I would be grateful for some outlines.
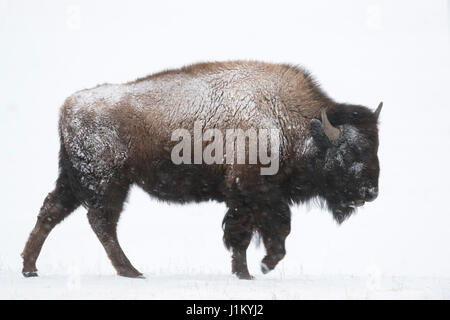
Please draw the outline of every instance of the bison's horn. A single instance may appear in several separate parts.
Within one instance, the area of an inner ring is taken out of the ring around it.
[[[383,106],[383,102],[380,102],[379,105],[374,113],[374,114],[376,118],[377,120],[378,118],[380,113]]]
[[[330,140],[331,141],[333,141],[339,138],[341,133],[339,129],[333,126],[332,125],[328,120],[325,108],[322,108],[321,113],[322,124],[324,132],[326,135]]]

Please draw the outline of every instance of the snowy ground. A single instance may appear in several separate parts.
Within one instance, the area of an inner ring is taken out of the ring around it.
[[[147,274],[145,279],[132,279],[120,278],[114,275],[45,275],[39,278],[23,279],[19,274],[4,273],[0,274],[0,299],[142,299],[321,299],[450,299],[450,278],[446,279],[419,277],[381,277],[374,275],[365,277],[347,276],[312,276],[300,275],[295,277],[283,276],[279,273],[252,281],[240,281],[226,274],[207,274],[203,272],[190,272],[183,274]]]
[[[385,1],[381,0],[353,1],[228,1],[219,5],[206,0],[150,2],[127,1],[125,5],[109,1],[37,1],[0,0],[0,151],[0,198],[2,205],[0,224],[0,299],[86,298],[265,299],[335,298],[352,299],[405,298],[450,299],[450,210],[448,204],[450,169],[450,91],[449,1]],[[106,82],[123,82],[163,69],[203,60],[228,60],[237,58],[301,64],[310,69],[328,93],[337,100],[363,104],[373,108],[385,101],[381,116],[379,157],[381,162],[380,195],[376,201],[366,205],[341,227],[336,226],[330,215],[316,208],[293,207],[292,231],[287,241],[287,256],[272,274],[262,275],[258,268],[265,249],[252,244],[249,250],[249,268],[256,281],[238,281],[230,275],[230,256],[223,246],[221,224],[226,207],[215,203],[181,206],[170,206],[151,199],[139,189],[133,189],[119,225],[119,239],[124,250],[134,265],[148,277],[144,281],[116,277],[101,245],[89,227],[84,209],[79,209],[51,233],[38,260],[39,278],[22,279],[20,254],[45,196],[52,190],[57,174],[58,139],[57,134],[58,108],[66,97],[77,90]]]
[[[369,208],[354,218],[346,225],[338,228],[328,215],[315,208],[306,213],[299,208],[294,208],[293,231],[287,242],[288,255],[271,274],[263,275],[259,270],[259,263],[265,251],[255,240],[249,249],[249,270],[257,278],[252,281],[238,280],[230,274],[230,256],[222,245],[220,224],[225,207],[212,203],[199,205],[171,206],[150,200],[141,190],[134,189],[120,224],[119,235],[124,250],[137,268],[146,275],[146,279],[129,279],[116,276],[101,246],[90,229],[83,209],[78,210],[52,233],[45,245],[38,263],[40,277],[25,279],[20,272],[20,259],[19,255],[29,230],[23,226],[20,236],[9,236],[14,240],[3,253],[0,263],[0,299],[250,299],[450,299],[450,277],[434,265],[440,262],[441,257],[432,252],[428,256],[419,248],[417,259],[401,252],[406,244],[400,240],[391,244],[377,244],[377,239],[370,239],[370,223],[364,223],[374,215]],[[390,270],[401,270],[407,275],[389,275]],[[431,275],[419,275],[423,269],[432,269]],[[163,212],[166,216],[156,217],[150,211]],[[385,227],[386,236],[397,231]],[[34,221],[22,222],[30,228]],[[393,260],[385,260],[387,255]],[[362,245],[354,244],[359,241]]]

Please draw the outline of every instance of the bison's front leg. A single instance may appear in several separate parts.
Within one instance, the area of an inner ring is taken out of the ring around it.
[[[246,251],[250,243],[254,229],[253,216],[250,210],[242,207],[230,207],[223,220],[224,238],[225,247],[232,251],[232,273],[236,275],[240,279],[253,279],[248,270],[246,255]]]
[[[285,240],[290,232],[290,210],[288,205],[284,203],[277,204],[269,204],[260,209],[256,219],[258,231],[262,237],[266,250],[266,254],[261,263],[261,269],[263,273],[267,273],[275,268],[279,261],[283,259],[286,253],[285,246]]]

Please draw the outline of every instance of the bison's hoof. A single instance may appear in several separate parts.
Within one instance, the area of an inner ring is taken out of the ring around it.
[[[119,274],[119,276],[130,278],[141,279],[145,279],[145,276],[142,274]]]
[[[23,271],[22,273],[24,277],[28,278],[31,277],[37,277],[38,275],[39,274],[35,271],[31,271],[29,272]]]
[[[261,262],[261,270],[263,274],[266,274],[272,270],[263,262]]]
[[[254,280],[255,278],[251,275],[248,273],[238,273],[234,274],[236,275],[238,279],[243,280]]]
[[[145,276],[141,273],[137,271],[131,270],[125,270],[127,271],[122,271],[118,272],[118,275],[123,277],[134,278],[141,279],[145,279]]]

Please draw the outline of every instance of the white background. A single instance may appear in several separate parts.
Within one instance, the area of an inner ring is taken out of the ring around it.
[[[450,81],[449,1],[222,1],[11,1],[0,0],[0,200],[0,298],[300,298],[304,297],[327,298],[450,298],[450,211],[449,207]],[[131,280],[117,277],[102,247],[89,227],[84,209],[79,209],[53,231],[44,246],[38,265],[41,278],[22,280],[20,254],[46,194],[52,190],[57,176],[58,138],[57,129],[58,109],[66,97],[77,90],[106,82],[125,82],[150,73],[195,62],[232,59],[252,59],[299,64],[310,70],[330,95],[338,101],[362,104],[374,108],[384,100],[380,129],[380,195],[376,201],[367,205],[339,228],[326,211],[302,206],[293,208],[292,232],[287,241],[287,256],[272,274],[263,276],[258,269],[265,250],[252,244],[249,250],[249,269],[258,279],[252,283],[235,280],[230,274],[230,255],[223,247],[221,224],[226,206],[212,203],[182,206],[165,204],[152,199],[137,188],[133,189],[119,226],[121,244],[133,264],[147,276],[147,280]]]

